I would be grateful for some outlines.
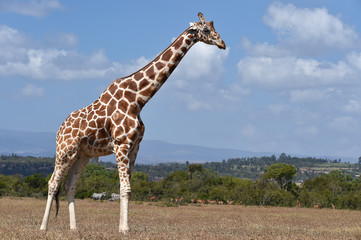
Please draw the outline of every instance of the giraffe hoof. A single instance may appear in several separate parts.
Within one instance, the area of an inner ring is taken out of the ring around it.
[[[126,229],[119,229],[119,232],[124,235],[130,234],[129,233],[129,228],[124,228]]]
[[[129,230],[123,230],[119,232],[124,235],[128,235],[129,234]]]

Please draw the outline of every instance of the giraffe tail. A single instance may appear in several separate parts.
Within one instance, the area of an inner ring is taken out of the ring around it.
[[[57,217],[59,209],[59,201],[60,189],[62,188],[59,188],[55,195],[56,209],[56,215],[55,216]]]

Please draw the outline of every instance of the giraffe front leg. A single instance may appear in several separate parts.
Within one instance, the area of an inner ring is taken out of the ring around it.
[[[129,201],[131,193],[130,178],[130,155],[131,149],[129,145],[123,145],[121,146],[116,146],[115,151],[117,162],[118,171],[120,182],[120,213],[119,232],[122,232],[124,234],[128,233],[129,229],[128,221]]]

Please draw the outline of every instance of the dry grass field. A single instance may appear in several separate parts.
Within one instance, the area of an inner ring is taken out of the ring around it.
[[[344,210],[295,208],[231,206],[223,205],[200,205],[172,207],[163,207],[153,203],[138,204],[132,201],[130,205],[130,222],[131,230],[129,235],[122,236],[118,233],[119,207],[118,202],[102,202],[90,200],[76,200],[78,231],[69,231],[69,225],[67,205],[66,201],[61,201],[59,216],[55,218],[54,203],[49,224],[49,230],[45,232],[39,230],[45,206],[46,200],[27,198],[20,199],[19,198],[0,198],[0,239],[7,239],[208,239],[333,239],[361,239],[361,212]]]

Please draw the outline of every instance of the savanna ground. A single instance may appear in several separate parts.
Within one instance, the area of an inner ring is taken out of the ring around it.
[[[88,199],[82,200],[76,199],[77,225],[78,231],[69,231],[69,219],[66,201],[61,201],[59,215],[55,219],[55,203],[53,207],[49,223],[49,228],[47,232],[39,230],[46,203],[46,200],[29,198],[11,198],[5,197],[0,199],[0,239],[7,239],[208,239],[319,239],[361,239],[361,211],[321,209],[266,207],[230,205],[193,205],[174,207],[164,207],[157,203],[140,203],[130,202],[130,235],[122,236],[118,233],[119,215],[119,203],[105,201],[101,202]]]

